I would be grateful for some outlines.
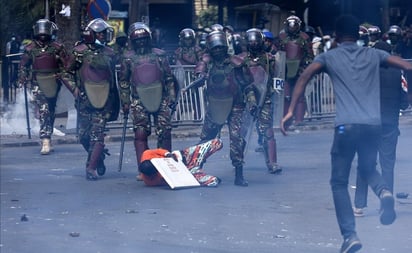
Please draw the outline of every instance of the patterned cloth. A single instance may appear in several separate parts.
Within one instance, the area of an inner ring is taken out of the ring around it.
[[[219,139],[212,139],[212,140],[193,146],[187,148],[182,150],[173,151],[172,154],[174,154],[178,160],[183,161],[187,168],[200,184],[201,186],[216,187],[221,181],[218,177],[206,174],[203,169],[202,166],[211,155],[222,148],[224,143]],[[142,179],[147,186],[158,186],[167,185],[166,182],[158,171],[156,174],[149,176],[142,173],[141,176]],[[166,156],[171,153],[167,150],[158,148],[159,149],[149,149],[143,152],[141,162],[155,158],[162,158]]]

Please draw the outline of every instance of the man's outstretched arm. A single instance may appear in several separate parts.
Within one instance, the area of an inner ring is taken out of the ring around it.
[[[316,74],[320,72],[322,68],[321,64],[317,62],[313,62],[305,68],[305,69],[300,76],[297,81],[294,89],[293,92],[290,105],[287,113],[282,119],[280,125],[280,129],[283,135],[286,135],[285,124],[289,119],[293,117],[293,113],[299,97],[304,93],[307,84],[312,77]]]

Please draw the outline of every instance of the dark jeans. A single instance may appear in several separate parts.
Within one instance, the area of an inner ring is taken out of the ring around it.
[[[400,135],[399,129],[397,125],[382,125],[382,132],[378,146],[379,161],[381,169],[382,176],[387,184],[390,191],[393,192],[394,178],[394,169],[396,158],[396,149],[399,133]],[[365,208],[367,205],[368,185],[365,180],[364,181],[358,172],[357,176],[355,196],[354,200],[354,204],[356,208]]]
[[[339,126],[335,128],[334,138],[331,153],[332,169],[330,183],[331,185],[336,215],[340,230],[345,239],[355,233],[355,220],[352,208],[351,201],[348,189],[348,184],[351,167],[355,154],[358,156],[358,170],[361,176],[369,185],[378,196],[381,190],[387,187],[382,177],[376,169],[376,164],[378,144],[380,136],[381,130],[380,126],[349,124]]]

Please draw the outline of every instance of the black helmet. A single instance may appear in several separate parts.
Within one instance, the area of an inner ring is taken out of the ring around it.
[[[211,31],[223,31],[224,27],[222,25],[218,24],[214,24],[210,27]]]
[[[230,33],[234,33],[234,28],[230,25],[226,25],[223,27],[223,31],[226,32]]]
[[[199,45],[202,49],[206,49],[207,48],[207,44],[206,39],[208,35],[207,33],[202,33],[201,32],[199,41]]]
[[[226,47],[228,47],[226,36],[222,31],[212,31],[212,32],[208,34],[207,39],[206,37],[207,46],[209,50],[219,46]]]
[[[33,27],[33,33],[35,38],[41,41],[49,41],[54,33],[55,27],[57,28],[57,26],[55,26],[55,24],[47,19],[41,19],[37,21]]]
[[[395,35],[399,36],[402,35],[402,31],[400,27],[396,25],[394,25],[390,26],[390,27],[387,33],[389,34],[387,35]]]
[[[50,35],[50,37],[53,33],[54,27],[57,27],[55,24],[47,19],[41,19],[37,21],[33,27],[34,36],[37,36],[41,34],[44,35]]]
[[[86,27],[83,32],[83,37],[86,43],[90,43],[91,44],[96,42],[96,33],[100,33],[105,32],[106,34],[104,41],[100,41],[101,43],[105,43],[109,42],[113,40],[114,30],[107,22],[100,18],[99,18],[91,20]]]
[[[369,35],[368,29],[364,26],[360,25],[359,28],[359,32],[358,30],[359,36],[360,37],[364,37]]]
[[[248,50],[251,52],[258,52],[262,50],[263,49],[264,41],[264,36],[261,30],[256,28],[252,28],[246,31],[246,38]]]
[[[286,31],[290,33],[296,33],[300,31],[301,27],[301,22],[300,18],[294,15],[292,15],[287,18],[284,23]]]
[[[379,27],[377,26],[371,26],[367,29],[370,36],[371,35],[380,35],[381,33],[381,31]]]
[[[305,33],[306,33],[310,36],[314,36],[316,34],[315,29],[311,26],[306,26],[305,29]]]
[[[222,31],[212,31],[207,37],[206,39],[207,47],[209,51],[212,56],[213,57],[217,59],[221,59],[227,54],[228,48],[228,44],[226,36],[224,32]]]
[[[182,30],[181,31],[179,34],[179,42],[181,46],[185,46],[190,47],[195,45],[196,40],[196,35],[194,30],[190,28],[186,28]]]
[[[135,22],[129,27],[128,32],[128,33],[130,40],[133,40],[146,38],[150,40],[151,42],[152,37],[150,28],[145,24],[141,22]]]

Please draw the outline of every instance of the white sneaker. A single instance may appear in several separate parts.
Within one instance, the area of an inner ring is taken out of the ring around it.
[[[361,217],[365,216],[365,211],[364,213],[365,208],[358,208],[354,207],[353,210],[354,216],[357,217]]]

